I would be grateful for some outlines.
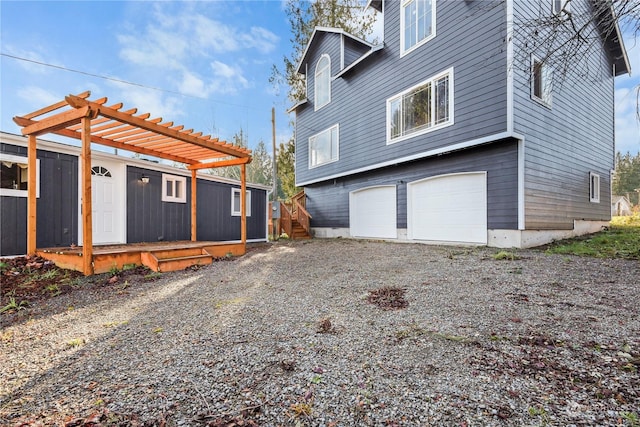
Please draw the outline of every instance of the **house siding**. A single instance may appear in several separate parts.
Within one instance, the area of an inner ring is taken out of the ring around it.
[[[614,83],[609,60],[603,50],[600,56],[585,56],[582,63],[571,68],[563,81],[554,81],[551,109],[531,99],[529,75],[530,58],[515,56],[514,75],[514,128],[516,132],[525,135],[525,225],[527,229],[572,229],[575,220],[597,220],[608,221],[610,217],[610,172],[614,167]],[[518,26],[524,26],[528,21],[550,12],[550,1],[514,2],[514,45],[516,52],[526,41],[526,31],[518,31]],[[589,172],[597,173],[600,177],[600,203],[590,203],[589,198]],[[576,0],[571,2],[572,14],[578,18],[589,7],[586,1]],[[588,77],[579,75],[589,69]]]
[[[70,155],[43,150],[38,150],[36,155],[40,162],[40,196],[36,202],[38,232],[36,238],[38,247],[60,247],[78,243],[78,158]],[[26,253],[26,239],[27,197],[1,196],[0,201],[0,254],[4,256],[11,255],[21,255]],[[1,153],[27,157],[27,148],[3,143],[0,146]]]
[[[518,187],[518,155],[517,142],[513,140],[503,140],[485,146],[432,158],[412,162],[316,184],[305,187],[305,192],[307,196],[306,207],[312,216],[311,227],[349,228],[349,192],[356,190],[377,185],[397,185],[397,228],[407,228],[407,183],[433,176],[452,173],[482,171],[487,171],[487,202],[488,228],[493,229],[518,229],[518,217],[517,195]]]
[[[191,240],[191,216],[190,212],[191,194],[191,179],[187,177],[187,192],[186,203],[162,202],[162,172],[131,166],[127,166],[127,243],[181,240]],[[198,179],[197,188],[197,240],[216,241],[241,240],[240,217],[231,216],[231,196],[232,188],[240,188],[236,185]],[[266,239],[266,191],[247,187],[251,194],[251,216],[247,218],[247,239],[251,240]],[[141,183],[140,178],[144,174],[150,178],[148,183]]]
[[[296,182],[301,183],[321,181],[324,176],[348,173],[352,170],[368,167],[397,158],[414,155],[506,131],[507,126],[506,55],[506,21],[504,4],[486,8],[484,2],[437,2],[437,36],[411,53],[400,58],[400,2],[390,2],[385,9],[385,47],[342,77],[332,82],[332,102],[314,113],[313,94],[309,95],[310,102],[296,110]],[[386,142],[386,100],[408,88],[452,67],[454,68],[454,125],[392,144]],[[338,122],[340,126],[339,161],[311,169],[308,165],[308,137],[327,128]],[[308,56],[309,63],[308,88],[313,88],[313,75],[311,71],[322,54],[331,51],[331,46],[339,41],[339,34],[326,33]],[[333,65],[337,62],[332,56],[332,73],[336,72]],[[478,31],[467,31],[476,27]]]

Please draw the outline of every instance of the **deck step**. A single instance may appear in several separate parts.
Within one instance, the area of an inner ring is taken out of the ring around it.
[[[141,262],[155,272],[165,272],[181,270],[196,265],[207,265],[212,263],[213,257],[204,248],[192,248],[190,249],[184,249],[166,250],[154,252],[145,252],[141,253]]]

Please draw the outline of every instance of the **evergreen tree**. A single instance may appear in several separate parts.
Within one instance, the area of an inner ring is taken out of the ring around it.
[[[295,172],[294,168],[295,162],[295,148],[294,139],[292,138],[286,143],[280,143],[277,152],[276,163],[279,177],[278,182],[278,197],[282,199],[288,199],[290,198],[301,190],[301,189],[295,186]]]
[[[267,151],[265,143],[261,140],[252,152],[252,162],[246,165],[246,178],[247,182],[268,185],[272,185],[272,158]],[[240,180],[240,166],[231,166],[229,167],[214,168],[209,169],[209,173],[215,175],[236,180]],[[242,148],[247,146],[247,139],[242,129],[233,136],[231,143]]]
[[[640,205],[640,193],[637,191],[640,190],[640,153],[634,156],[633,156],[628,152],[623,155],[618,152],[616,155],[616,162],[615,173],[612,187],[614,195],[627,196],[631,202],[637,205]]]

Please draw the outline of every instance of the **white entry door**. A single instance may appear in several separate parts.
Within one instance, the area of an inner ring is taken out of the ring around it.
[[[94,244],[119,243],[124,243],[123,230],[123,219],[124,215],[122,211],[124,204],[124,194],[121,190],[121,177],[119,165],[104,163],[94,163],[91,173],[92,177],[92,235]]]
[[[487,183],[486,172],[471,172],[442,175],[413,182],[407,185],[407,215],[408,235],[410,239],[455,242],[478,243],[487,244]]]

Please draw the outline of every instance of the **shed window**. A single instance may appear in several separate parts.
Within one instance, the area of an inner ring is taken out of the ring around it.
[[[329,56],[325,54],[326,55],[322,55],[316,66],[315,77],[315,96],[314,109],[317,110],[331,102],[331,87],[330,60]]]
[[[422,134],[448,125],[453,124],[453,68],[419,84],[387,100],[388,133],[387,138],[388,143],[395,142],[416,135]]]
[[[186,203],[186,177],[177,176],[166,174],[162,174],[162,201],[167,202],[182,203]]]
[[[595,203],[600,203],[600,175],[590,172],[590,202]]]
[[[405,54],[431,39],[435,36],[435,32],[436,0],[403,0],[401,3],[401,55]]]
[[[532,63],[531,78],[532,88],[531,95],[533,99],[549,107],[551,106],[552,96],[552,75],[548,65],[536,57],[532,57]]]
[[[4,154],[0,154],[0,196],[28,197],[28,158],[19,156]],[[40,160],[36,158],[36,196],[39,197],[39,179]]]
[[[339,140],[339,125],[337,124],[332,127],[317,134],[310,137],[309,140],[309,167],[311,168],[336,161],[338,160]]]
[[[231,211],[232,216],[241,216],[241,199],[240,197],[241,193],[241,189],[237,188],[232,188],[232,213]],[[246,209],[245,207],[246,216],[249,217],[251,216],[251,190],[246,190]]]

